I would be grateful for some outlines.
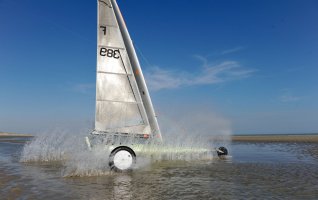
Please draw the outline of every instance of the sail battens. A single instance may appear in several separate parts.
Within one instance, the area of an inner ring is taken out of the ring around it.
[[[111,28],[119,28],[118,25],[109,25],[100,23],[99,26],[101,28],[106,27],[104,26]]]
[[[106,45],[98,45],[99,49],[102,48],[107,48],[116,49],[125,50],[125,47],[114,46]]]
[[[95,101],[106,102],[113,102],[117,103],[132,104],[140,104],[140,102],[125,101],[110,100],[104,99],[98,99]]]
[[[145,126],[144,124],[142,124],[135,126],[136,125],[131,126],[127,126],[121,127],[123,129],[136,127]]]
[[[134,126],[130,126],[114,129],[107,129],[103,130],[95,129],[94,135],[95,134],[99,135],[108,134],[115,134],[113,133],[122,134],[131,134],[138,135],[142,134],[143,135],[147,135],[151,134],[151,131],[149,125],[141,124],[139,125]]]
[[[129,73],[117,73],[113,72],[101,71],[97,71],[97,73],[106,74],[110,74],[124,76],[132,76],[132,74],[131,73],[127,74]]]
[[[109,1],[98,0],[99,2],[104,4],[106,6],[110,8],[112,8],[112,7]]]

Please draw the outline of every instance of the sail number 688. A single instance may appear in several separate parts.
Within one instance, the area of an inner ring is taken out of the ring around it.
[[[119,59],[120,57],[120,53],[119,49],[113,50],[115,49],[108,49],[103,47],[101,48],[100,49],[100,56],[106,56],[112,58]]]

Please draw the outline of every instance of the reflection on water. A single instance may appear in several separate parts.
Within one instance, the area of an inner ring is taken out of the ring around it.
[[[269,199],[315,199],[318,195],[318,180],[317,169],[318,165],[317,144],[269,143],[233,143],[230,149],[233,156],[231,162],[219,160],[213,161],[192,162],[176,161],[166,161],[151,163],[130,173],[110,173],[102,176],[88,177],[63,177],[63,165],[56,163],[38,163],[28,164],[19,162],[19,157],[24,143],[0,141],[0,177],[1,199],[90,199],[94,200],[105,199],[230,199],[264,198]]]
[[[119,175],[114,178],[114,190],[113,188],[114,194],[114,198],[117,199],[131,199],[132,197],[131,189],[132,189],[131,183],[132,179],[131,176],[127,175]]]
[[[315,163],[318,153],[314,151],[318,149],[317,144],[313,143],[308,144],[304,143],[242,143],[238,142],[234,144],[234,151],[231,152],[236,163],[237,162],[251,162],[255,163],[259,162],[266,163],[297,163],[301,162],[310,163]]]

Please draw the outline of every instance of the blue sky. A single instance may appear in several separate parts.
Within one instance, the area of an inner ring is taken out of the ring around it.
[[[179,122],[181,117],[186,115],[191,125],[191,116],[200,116],[193,125],[202,124],[223,122],[236,134],[279,133],[309,133],[318,132],[318,2],[313,0],[241,1],[228,0],[176,1],[167,0],[155,1],[130,1],[118,0],[132,38],[138,50],[139,57],[150,89],[154,105],[160,121],[168,120]],[[96,42],[96,1],[57,0],[53,1],[33,0],[23,1],[0,0],[0,131],[19,132],[35,132],[56,127],[67,127],[90,126],[94,118],[95,100]]]

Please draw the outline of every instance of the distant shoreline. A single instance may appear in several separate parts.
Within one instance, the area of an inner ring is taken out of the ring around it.
[[[318,134],[286,134],[276,135],[273,134],[269,135],[235,135],[231,136],[232,140],[232,141],[237,142],[303,142],[314,143],[318,143]]]
[[[254,134],[256,135],[234,135],[230,136],[232,141],[235,142],[303,142],[314,143],[318,143],[318,134],[280,134],[274,135],[276,134],[271,134],[265,135],[267,134],[258,135]],[[0,138],[11,137],[34,137],[33,135],[29,134],[24,134],[10,133],[0,132]]]
[[[10,133],[0,132],[0,137],[34,137],[32,135],[28,134],[24,134]]]

